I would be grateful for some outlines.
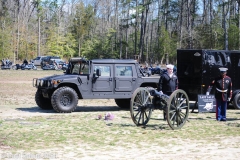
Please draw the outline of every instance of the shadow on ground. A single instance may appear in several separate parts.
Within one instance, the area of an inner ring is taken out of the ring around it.
[[[76,110],[72,112],[91,112],[108,111],[112,111],[110,112],[117,111],[129,111],[129,109],[123,109],[116,106],[88,106],[84,107],[80,106],[77,106]],[[16,108],[16,110],[23,111],[23,112],[38,113],[57,113],[54,109],[48,110],[44,110],[38,107],[39,106],[34,106],[34,107],[18,108]]]

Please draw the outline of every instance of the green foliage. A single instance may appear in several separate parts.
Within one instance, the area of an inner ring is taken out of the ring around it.
[[[7,58],[7,57],[11,59],[13,58],[13,54],[11,42],[12,42],[12,38],[10,34],[9,35],[10,31],[10,28],[5,28],[4,30],[0,29],[0,59]]]
[[[229,35],[228,34],[229,46],[229,50],[238,50],[239,48],[239,28],[235,25],[231,24],[229,27],[228,31]]]
[[[159,38],[159,42],[160,44],[159,43],[160,48],[159,49],[159,53],[158,51],[159,55],[157,56],[161,57],[167,55],[168,55],[170,62],[175,61],[176,53],[176,42],[174,42],[174,41],[167,30],[165,30],[165,27],[161,27],[161,33]]]
[[[97,36],[90,40],[86,40],[82,47],[81,52],[82,50],[82,55],[88,58],[88,59],[99,58],[119,58],[118,56],[118,52],[113,49],[114,45],[115,47],[114,40],[114,36],[116,31],[113,29],[109,29],[109,30],[106,35],[107,36]]]

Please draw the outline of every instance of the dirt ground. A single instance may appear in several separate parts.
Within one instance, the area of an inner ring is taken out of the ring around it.
[[[159,159],[164,159],[170,160],[178,158],[186,160],[198,159],[215,160],[235,160],[239,159],[240,152],[240,148],[232,147],[227,146],[239,146],[240,142],[240,136],[237,137],[234,137],[225,139],[221,139],[220,142],[213,144],[203,144],[196,140],[196,142],[187,140],[187,136],[184,141],[179,141],[179,145],[172,145],[172,147],[164,147],[153,145],[155,146],[146,146],[146,149],[143,150],[139,148],[130,148],[132,149],[118,148],[118,147],[113,150],[105,150],[104,152],[101,150],[81,150],[81,147],[77,148],[71,148],[71,146],[68,146],[65,151],[58,148],[44,149],[40,149],[36,152],[43,153],[53,153],[57,156],[53,159]],[[14,118],[23,119],[27,117],[36,116],[41,116],[58,115],[52,110],[48,111],[44,111],[38,108],[28,104],[29,105],[9,106],[1,106],[0,111],[0,119],[9,119]],[[83,111],[85,112],[89,111],[93,112],[94,110],[99,111],[103,110],[108,111],[115,111],[120,110],[116,106],[114,100],[104,100],[92,101],[86,100],[84,102],[84,106],[80,108],[71,114],[78,114]],[[12,157],[13,153],[8,152],[8,146],[0,146],[0,159],[6,157],[6,153],[11,155]],[[81,153],[85,155],[80,158],[76,154]],[[169,142],[171,139],[169,136]],[[223,146],[219,146],[220,143]]]
[[[71,148],[71,146],[62,150],[58,148],[45,149],[38,150],[38,152],[54,153],[58,156],[51,159],[165,159],[181,159],[188,160],[193,159],[232,160],[236,160],[240,158],[240,150],[239,146],[240,142],[240,132],[239,136],[219,140],[222,142],[213,144],[200,144],[196,139],[196,142],[187,140],[187,136],[184,141],[179,141],[179,144],[165,148],[160,146],[148,146],[143,150],[139,148],[133,148],[129,149],[123,148],[116,148],[112,150],[105,150],[103,153],[102,150],[90,150],[86,151],[81,150],[81,147],[77,148]],[[19,119],[27,117],[36,116],[46,116],[58,114],[52,110],[48,111],[39,109],[36,105],[34,98],[34,94],[36,90],[31,86],[31,79],[27,80],[20,80],[18,81],[0,78],[0,119],[20,118]],[[113,100],[102,100],[85,100],[81,101],[81,108],[78,107],[76,112],[70,114],[79,114],[78,110],[79,111],[99,111],[103,110],[108,111],[117,111],[121,112]],[[11,92],[11,98],[17,100],[10,103],[10,97],[4,97],[6,89],[6,85],[10,85],[9,84],[14,86],[15,88],[14,92]],[[7,159],[5,154],[13,154],[8,151],[8,146],[4,146],[0,144],[0,159]],[[21,96],[21,91],[18,90],[17,87],[21,88],[22,85],[29,85],[29,90],[28,96]],[[85,155],[80,158],[77,156],[77,152],[81,153]],[[239,147],[227,147],[231,144],[230,146],[237,146]],[[195,116],[190,114],[190,118]],[[20,159],[16,157],[12,159]],[[37,159],[36,157],[31,159]],[[218,146],[220,144],[223,146]]]

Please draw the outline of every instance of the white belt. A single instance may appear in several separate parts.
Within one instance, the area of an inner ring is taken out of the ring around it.
[[[221,90],[217,88],[215,89],[218,90],[220,92],[227,92],[227,90]]]

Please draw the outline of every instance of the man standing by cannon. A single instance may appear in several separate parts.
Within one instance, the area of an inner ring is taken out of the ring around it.
[[[174,66],[170,64],[169,64],[165,67],[167,67],[167,72],[162,75],[159,80],[159,82],[158,91],[162,94],[163,94],[170,96],[177,88],[178,90],[178,78],[173,72],[173,70]],[[164,115],[164,120],[166,120],[166,113],[164,112],[163,111]]]
[[[230,77],[226,75],[228,69],[226,68],[219,68],[220,72],[220,75],[213,80],[209,86],[207,90],[206,95],[210,95],[209,94],[211,91],[213,86],[217,87],[216,88],[215,90],[216,106],[216,120],[219,121],[226,121],[226,117],[227,101],[231,101],[230,100],[232,96],[232,82]]]

